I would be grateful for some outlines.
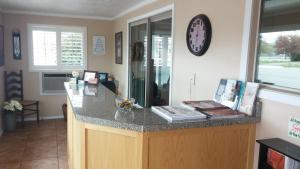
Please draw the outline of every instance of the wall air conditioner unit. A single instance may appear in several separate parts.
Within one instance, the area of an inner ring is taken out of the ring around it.
[[[71,74],[69,73],[48,73],[42,72],[40,77],[40,91],[41,95],[61,95],[65,94],[64,82],[67,82],[71,76]]]

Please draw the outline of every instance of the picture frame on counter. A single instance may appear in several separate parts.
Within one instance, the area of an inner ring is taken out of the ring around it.
[[[94,85],[98,84],[98,73],[97,71],[93,71],[85,70],[83,75],[83,79],[85,83],[90,84],[96,84]]]
[[[21,38],[20,33],[19,31],[15,31],[12,33],[13,43],[13,58],[16,60],[21,60]]]
[[[123,57],[122,56],[123,51],[122,50],[122,32],[119,32],[115,34],[115,63],[118,64],[122,64]]]

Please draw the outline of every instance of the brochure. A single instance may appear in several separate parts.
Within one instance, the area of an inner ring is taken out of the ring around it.
[[[243,112],[249,115],[252,115],[252,113],[255,101],[259,87],[259,84],[250,82],[247,82],[244,94],[242,98],[241,99],[240,106],[239,104],[238,110],[241,112]]]

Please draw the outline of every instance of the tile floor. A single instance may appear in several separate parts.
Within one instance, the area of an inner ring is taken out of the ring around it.
[[[41,121],[39,126],[33,122],[27,122],[23,128],[18,128],[15,132],[5,133],[0,138],[0,169],[67,169],[67,129],[66,122],[62,120],[44,120],[46,121]]]

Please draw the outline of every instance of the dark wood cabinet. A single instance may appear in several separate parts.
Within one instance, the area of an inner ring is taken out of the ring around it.
[[[268,154],[268,150],[271,149],[288,157],[298,162],[300,162],[300,147],[298,146],[281,139],[277,138],[270,138],[272,139],[257,140],[257,141],[260,145],[259,158],[258,169],[272,169],[272,168],[267,162]]]

